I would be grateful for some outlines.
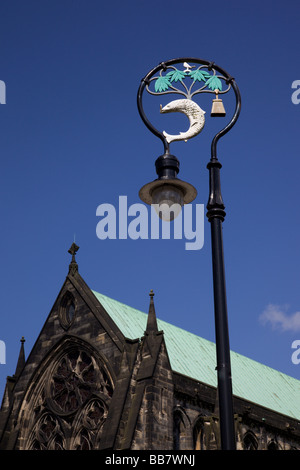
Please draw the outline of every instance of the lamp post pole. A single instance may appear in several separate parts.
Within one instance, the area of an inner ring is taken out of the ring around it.
[[[184,85],[185,90],[184,94],[186,98],[191,100],[194,94],[205,92],[205,86],[214,80],[214,86],[219,86],[215,102],[220,102],[219,98],[222,88],[215,79],[219,77],[225,81],[228,86],[227,92],[231,87],[235,94],[236,104],[233,116],[229,123],[213,138],[211,146],[211,158],[207,166],[209,173],[209,197],[207,205],[207,217],[211,227],[211,241],[215,321],[216,349],[220,425],[221,445],[222,450],[236,450],[233,403],[228,321],[222,227],[226,214],[221,192],[220,171],[222,166],[217,157],[217,141],[232,128],[239,116],[241,105],[241,97],[235,80],[224,70],[212,63],[201,59],[189,58],[182,58],[165,62],[150,71],[142,81],[138,93],[138,109],[141,117],[145,124],[152,133],[162,140],[165,154],[158,159],[160,164],[156,166],[158,178],[150,183],[146,184],[140,191],[140,197],[146,203],[151,204],[153,191],[157,192],[161,188],[166,195],[166,188],[171,187],[181,193],[183,204],[191,202],[196,196],[197,192],[191,185],[178,179],[179,163],[177,159],[169,153],[169,144],[171,140],[186,140],[177,136],[171,136],[156,129],[150,122],[145,115],[142,103],[142,94],[146,86],[148,92],[152,94],[167,94],[169,85],[174,94],[174,85],[170,83],[173,76],[174,82],[183,81],[187,75],[195,80],[189,89]],[[196,81],[203,80],[207,80],[206,85],[191,94],[192,87]],[[156,93],[150,91],[149,86],[156,78],[159,84],[155,89]],[[181,62],[186,68],[183,72],[178,70],[173,66]],[[191,72],[190,62],[199,65],[195,73]],[[204,70],[213,71],[213,76]],[[168,75],[163,76],[162,71],[166,73],[169,69]],[[170,167],[177,170],[170,173]],[[159,71],[159,77],[153,76]],[[226,114],[216,113],[220,116]],[[216,72],[222,74],[217,76]]]
[[[238,119],[241,107],[241,99],[239,90],[233,78],[226,73],[228,83],[230,83],[234,91],[236,100],[236,105],[234,114],[229,124],[214,137],[211,147],[211,159],[207,166],[209,173],[209,199],[207,205],[207,218],[211,225],[211,241],[214,295],[215,327],[216,341],[218,386],[219,396],[220,429],[222,449],[229,450],[236,450],[236,445],[232,391],[232,385],[228,320],[226,290],[223,240],[222,225],[226,214],[221,191],[220,172],[222,166],[217,157],[217,141],[230,130]]]
[[[221,164],[217,161],[211,161],[208,165],[210,176],[210,195],[207,207],[207,216],[211,226],[211,240],[213,279],[214,297],[215,325],[216,344],[218,388],[220,423],[220,430],[222,449],[227,450],[234,450],[236,445],[234,423],[234,418],[232,394],[232,387],[229,336],[225,276],[222,228],[222,224],[225,214],[220,188],[220,172]]]

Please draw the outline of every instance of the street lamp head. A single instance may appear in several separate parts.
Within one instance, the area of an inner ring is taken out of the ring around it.
[[[182,206],[191,202],[197,197],[197,191],[192,185],[177,178],[173,179],[157,179],[145,185],[140,189],[139,194],[140,199],[147,204],[152,205],[161,219],[165,221],[171,221],[177,217],[180,214]]]
[[[190,184],[177,178],[177,175],[179,171],[179,161],[175,156],[168,154],[164,154],[157,159],[155,163],[158,178],[142,187],[139,192],[140,199],[147,204],[153,205],[155,210],[161,219],[166,221],[170,221],[177,217],[180,214],[182,206],[191,202],[197,197],[197,190]]]

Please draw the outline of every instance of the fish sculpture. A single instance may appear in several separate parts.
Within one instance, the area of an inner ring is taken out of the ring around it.
[[[163,107],[160,104],[160,113],[180,112],[184,114],[188,117],[190,124],[189,129],[185,132],[181,132],[177,135],[172,135],[168,134],[163,130],[163,134],[166,138],[167,142],[170,143],[173,141],[179,141],[184,140],[185,142],[189,139],[199,134],[204,127],[205,119],[204,114],[206,113],[195,102],[190,99],[180,99],[172,101]]]

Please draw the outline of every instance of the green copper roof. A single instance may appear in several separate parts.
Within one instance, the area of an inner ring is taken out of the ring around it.
[[[234,395],[293,418],[300,419],[300,381],[237,353],[231,351],[231,359],[233,390]],[[172,370],[180,373],[212,386],[217,387],[216,358],[216,351],[214,343],[161,320],[157,319],[158,329],[163,330]],[[127,338],[133,339],[142,337],[146,328],[147,320],[147,314],[93,291],[95,295],[112,319]]]

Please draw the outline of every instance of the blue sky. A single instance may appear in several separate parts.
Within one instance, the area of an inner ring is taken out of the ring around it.
[[[218,155],[223,167],[221,171],[222,190],[227,215],[223,226],[228,309],[231,349],[299,379],[300,366],[292,363],[292,342],[300,339],[300,259],[299,236],[300,227],[299,146],[300,105],[292,104],[292,83],[300,78],[299,53],[300,6],[294,1],[256,1],[200,2],[132,1],[60,0],[26,1],[14,0],[0,5],[0,79],[6,83],[6,104],[0,107],[1,143],[1,310],[0,339],[6,343],[6,364],[0,364],[0,387],[1,397],[7,375],[14,373],[22,336],[26,338],[25,349],[28,356],[67,275],[70,256],[67,252],[74,239],[80,247],[77,257],[80,272],[90,288],[144,311],[148,310],[150,288],[154,290],[157,317],[214,341],[214,324],[210,232],[209,223],[205,220],[203,249],[196,251],[185,250],[184,240],[100,240],[96,235],[96,208],[104,202],[118,206],[119,195],[127,195],[128,205],[139,203],[138,192],[141,186],[155,178],[154,160],[163,153],[162,143],[142,124],[136,106],[136,94],[142,77],[163,60],[191,56],[213,61],[236,78],[242,97],[242,111],[236,126],[218,144]],[[209,119],[210,105],[206,102],[207,122],[202,133],[193,140],[171,144],[172,151],[182,163],[179,177],[194,185],[199,193],[194,203],[206,205],[208,198],[208,169],[211,138],[223,121]],[[160,99],[153,97],[153,118]]]

